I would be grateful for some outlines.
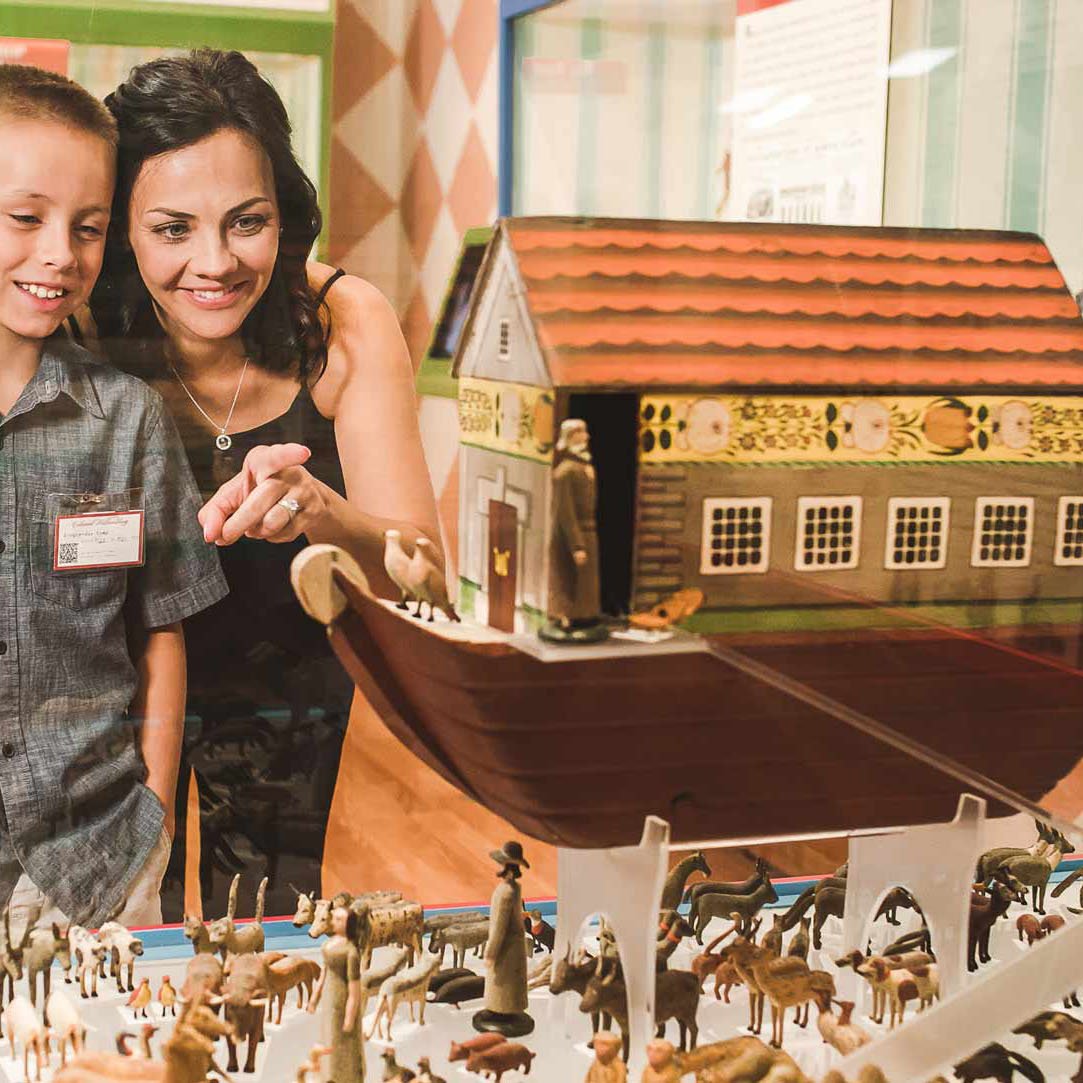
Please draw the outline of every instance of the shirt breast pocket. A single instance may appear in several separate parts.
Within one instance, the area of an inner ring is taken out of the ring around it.
[[[31,576],[32,588],[36,596],[71,610],[85,610],[113,604],[119,608],[125,597],[127,580],[125,567],[55,569],[57,520],[60,516],[129,511],[141,506],[141,494],[137,491],[74,494],[45,491],[39,495],[32,519],[31,544]]]

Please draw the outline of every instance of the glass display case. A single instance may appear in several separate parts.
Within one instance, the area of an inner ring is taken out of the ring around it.
[[[758,3],[753,0],[565,0],[553,3],[517,2],[504,3],[501,207],[505,214],[566,214],[1023,230],[1038,233],[1047,241],[1074,294],[1083,290],[1083,239],[1075,193],[1083,162],[1074,130],[1074,106],[1083,87],[1083,66],[1073,52],[1057,45],[1083,34],[1083,10],[1076,4],[940,2]]]

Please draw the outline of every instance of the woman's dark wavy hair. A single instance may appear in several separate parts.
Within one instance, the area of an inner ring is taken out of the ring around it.
[[[118,168],[109,238],[102,272],[89,303],[99,337],[114,363],[147,376],[161,371],[164,335],[128,240],[129,214],[133,186],[144,163],[153,157],[187,147],[221,130],[235,130],[257,141],[271,162],[282,230],[278,255],[268,287],[246,319],[241,332],[250,359],[268,370],[295,372],[303,382],[317,379],[326,364],[328,325],[321,321],[317,299],[306,278],[306,260],[323,223],[315,189],[293,155],[289,117],[276,91],[241,52],[200,49],[179,57],[159,59],[134,67],[127,80],[104,100],[119,127]]]

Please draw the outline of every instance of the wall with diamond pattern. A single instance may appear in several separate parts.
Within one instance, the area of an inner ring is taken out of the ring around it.
[[[329,259],[376,284],[397,306],[415,365],[424,349],[465,229],[492,222],[496,209],[498,12],[496,0],[337,0],[332,126]]]

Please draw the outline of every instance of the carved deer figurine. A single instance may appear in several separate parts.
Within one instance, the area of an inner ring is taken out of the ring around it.
[[[240,875],[234,877],[230,890],[226,916],[217,919],[211,923],[208,929],[209,943],[218,948],[224,961],[229,955],[242,955],[264,952],[264,933],[262,925],[265,895],[268,879],[264,877],[257,890],[255,915],[252,923],[239,928],[234,923]]]

